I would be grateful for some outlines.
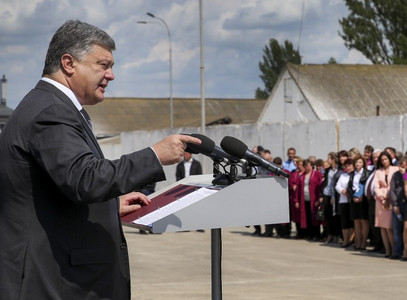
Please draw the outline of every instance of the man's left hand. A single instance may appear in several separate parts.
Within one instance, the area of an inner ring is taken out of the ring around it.
[[[138,210],[143,206],[148,205],[151,201],[147,196],[141,193],[137,192],[131,192],[131,193],[123,195],[119,197],[120,203],[120,217]]]

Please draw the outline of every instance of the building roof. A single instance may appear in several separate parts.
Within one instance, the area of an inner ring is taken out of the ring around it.
[[[286,68],[304,96],[320,120],[338,119],[361,118],[375,116],[377,107],[379,107],[380,115],[395,115],[407,113],[407,66],[403,65],[349,65],[337,64],[315,65],[296,65],[288,63]]]
[[[158,130],[170,127],[170,103],[168,98],[106,98],[103,102],[96,105],[85,107],[92,119],[97,136],[121,134],[119,132],[141,130]],[[209,99],[205,99],[206,115],[206,124],[212,123],[225,118],[230,118],[232,124],[247,123],[256,123],[259,116],[267,100],[267,99]],[[174,98],[174,127],[178,128],[183,127],[199,127],[201,124],[201,99],[181,98]]]

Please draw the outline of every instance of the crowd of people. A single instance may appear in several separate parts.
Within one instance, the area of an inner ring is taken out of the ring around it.
[[[304,239],[322,242],[326,244],[338,244],[346,250],[383,253],[386,258],[407,261],[407,208],[405,203],[407,196],[407,151],[404,155],[391,146],[381,150],[366,144],[362,153],[356,148],[328,153],[326,159],[316,159],[315,155],[306,158],[296,155],[296,149],[290,147],[287,152],[288,159],[284,161],[279,157],[272,158],[269,150],[265,150],[262,146],[253,147],[253,151],[283,168],[290,176],[288,182],[289,196],[290,222],[285,224],[266,224],[263,234],[260,225],[255,226],[254,235],[269,237],[274,237]],[[259,169],[259,173],[263,174],[269,172]]]

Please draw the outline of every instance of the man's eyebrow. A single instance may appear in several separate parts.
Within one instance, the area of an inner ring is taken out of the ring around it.
[[[105,58],[100,58],[102,59],[98,59],[96,62],[99,64],[100,63],[105,63],[112,67],[114,64],[114,60],[107,59]]]

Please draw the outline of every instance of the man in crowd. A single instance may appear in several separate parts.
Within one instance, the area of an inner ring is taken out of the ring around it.
[[[407,159],[403,156],[399,161],[398,168],[399,166],[399,171],[395,172],[391,181],[390,189],[389,194],[392,201],[392,221],[393,229],[394,247],[391,259],[400,259],[403,253],[404,248],[403,241],[404,218],[403,217],[405,210],[405,195],[403,175],[405,174],[407,165]]]
[[[188,152],[184,152],[184,160],[177,165],[176,170],[176,179],[177,181],[182,179],[191,175],[201,175],[202,173],[202,168],[200,162],[192,157],[192,154]]]
[[[398,165],[398,161],[396,157],[396,149],[392,147],[386,147],[385,150],[391,157],[392,161],[391,161],[393,165],[397,166]]]
[[[146,196],[132,191],[141,189],[151,183],[166,179],[162,166],[177,163],[182,159],[186,143],[200,144],[200,140],[186,135],[172,135],[151,147],[123,156],[117,160],[108,160],[104,158],[92,130],[88,115],[83,109],[83,105],[93,105],[103,101],[106,88],[114,78],[112,69],[114,62],[112,52],[115,48],[115,43],[108,34],[96,27],[80,21],[67,21],[57,30],[50,43],[45,61],[43,76],[36,86],[21,102],[11,116],[0,137],[0,294],[3,299],[130,299],[130,281],[128,251],[121,225],[120,216],[138,209],[150,203]]]
[[[287,170],[291,172],[296,169],[296,166],[294,162],[294,158],[296,154],[296,152],[295,148],[292,147],[288,149],[287,152],[288,159],[282,163],[284,164],[282,165],[283,169]]]

